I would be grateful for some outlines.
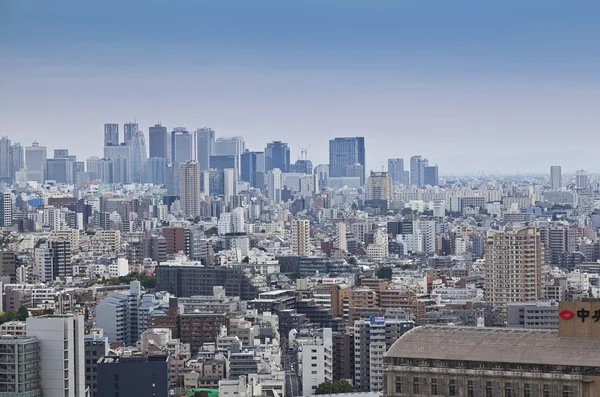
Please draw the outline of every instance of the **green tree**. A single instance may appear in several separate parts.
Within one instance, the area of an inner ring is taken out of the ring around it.
[[[29,313],[28,309],[24,306],[20,306],[17,311],[17,316],[19,321],[24,321],[29,317]]]
[[[243,263],[249,263],[249,257],[247,256],[245,256],[242,260]]]
[[[218,235],[218,231],[217,227],[212,227],[204,231],[205,236],[209,237],[211,236]]]
[[[386,266],[379,269],[375,272],[375,275],[380,279],[384,279],[391,280],[392,276],[392,268]]]
[[[403,210],[402,208],[401,215],[405,216],[407,215],[411,215],[413,211],[412,210],[411,208],[404,208]]]
[[[354,391],[352,385],[348,382],[344,380],[338,380],[333,383],[329,382],[324,382],[318,385],[315,394],[331,394],[346,393],[350,393]]]
[[[353,256],[349,258],[347,262],[351,265],[356,266],[358,264],[357,259]]]

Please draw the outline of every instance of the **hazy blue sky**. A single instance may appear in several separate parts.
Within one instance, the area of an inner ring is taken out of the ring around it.
[[[484,170],[489,172],[546,171],[551,163],[562,164],[566,173],[581,167],[600,172],[596,154],[600,138],[600,1],[453,1],[449,0],[337,1],[333,0],[221,1],[54,1],[0,0],[0,134],[29,145],[35,138],[50,149],[66,147],[82,158],[102,154],[102,123],[137,119],[143,131],[160,119],[168,128],[211,126],[219,136],[244,135],[251,150],[262,150],[267,140],[289,141],[294,161],[299,154],[298,146],[310,146],[308,153],[315,164],[327,161],[327,140],[334,136],[366,136],[368,169],[379,169],[388,157],[405,157],[419,153],[440,166],[440,173]]]

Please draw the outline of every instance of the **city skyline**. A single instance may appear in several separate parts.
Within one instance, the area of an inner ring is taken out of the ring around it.
[[[591,145],[578,149],[578,157],[560,141],[573,134],[594,140],[595,108],[599,98],[597,26],[594,17],[599,6],[589,0],[567,7],[556,1],[520,3],[518,13],[508,4],[483,4],[465,0],[464,7],[447,4],[383,2],[376,8],[357,1],[277,5],[263,0],[232,8],[182,1],[178,9],[170,10],[153,1],[142,7],[108,1],[99,6],[64,1],[27,7],[26,2],[5,2],[0,9],[1,84],[5,94],[0,99],[4,114],[0,119],[2,135],[19,131],[18,139],[24,146],[34,140],[51,142],[58,147],[68,147],[83,158],[98,154],[93,149],[103,143],[97,131],[112,120],[122,123],[137,118],[143,131],[158,121],[170,128],[183,125],[192,131],[207,124],[221,136],[245,136],[251,150],[261,150],[265,142],[280,140],[290,143],[293,161],[298,157],[297,148],[312,145],[308,153],[314,164],[328,162],[323,136],[365,136],[370,143],[367,149],[381,154],[382,159],[411,156],[416,153],[436,159],[444,172],[462,173],[483,170],[488,173],[543,172],[552,163],[561,163],[565,169],[598,170]],[[370,156],[366,169],[379,170],[384,162]],[[145,23],[149,20],[165,20],[164,28]],[[166,29],[176,20],[179,29]],[[389,145],[389,137],[395,137],[397,145]],[[197,23],[197,15],[203,15],[203,24]],[[27,34],[18,27],[29,25]]]

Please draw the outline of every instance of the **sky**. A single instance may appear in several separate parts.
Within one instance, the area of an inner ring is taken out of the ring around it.
[[[328,163],[328,140],[337,136],[365,136],[367,169],[380,171],[389,158],[421,155],[440,167],[440,175],[473,172],[500,173],[549,172],[550,164],[562,165],[564,174],[581,168],[600,173],[597,157],[600,93],[600,4],[597,0],[565,1],[398,0],[364,1],[344,0],[145,1],[0,0],[0,133],[27,146],[35,139],[50,149],[67,148],[81,159],[102,154],[103,123],[137,121],[144,131],[159,121],[170,129],[181,125],[191,130],[208,125],[220,136],[243,135],[250,150],[263,150],[267,142],[280,139],[289,143],[294,162],[304,147],[314,164]]]

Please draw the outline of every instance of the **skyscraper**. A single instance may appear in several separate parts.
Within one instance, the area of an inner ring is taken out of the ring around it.
[[[265,152],[265,168],[267,172],[275,168],[279,168],[283,173],[289,172],[290,160],[290,150],[287,144],[281,141],[274,141],[266,145]]]
[[[27,181],[35,181],[39,183],[43,183],[45,176],[46,170],[47,152],[46,147],[40,146],[38,142],[33,142],[32,146],[28,146],[25,150],[26,158],[26,165]]]
[[[388,172],[390,177],[392,178],[393,184],[397,185],[406,184],[406,181],[404,181],[404,160],[400,158],[392,158],[388,160]]]
[[[85,395],[85,361],[84,338],[84,321],[83,316],[75,315],[43,315],[45,316],[28,317],[26,327],[27,336],[38,338],[40,349],[40,360],[41,384],[44,397],[79,397]]]
[[[129,183],[131,179],[131,147],[127,145],[117,145],[113,146],[104,146],[104,158],[112,160],[112,183]]]
[[[15,174],[19,171],[23,170],[25,167],[24,150],[20,143],[16,143],[11,146],[10,158],[11,166],[11,175],[13,182],[15,179]]]
[[[181,208],[184,214],[190,216],[199,216],[200,214],[201,201],[200,178],[200,167],[198,162],[194,160],[190,160],[180,165],[180,192]]]
[[[581,190],[586,190],[590,187],[589,186],[588,174],[586,170],[577,170],[576,173],[576,189]]]
[[[282,178],[282,174],[281,170],[276,168],[267,172],[268,179],[268,195],[269,199],[276,203],[281,203]]]
[[[508,303],[534,302],[541,298],[542,286],[542,268],[544,261],[544,247],[541,241],[539,227],[524,227],[509,231],[488,230],[485,249],[485,270],[486,278],[485,301],[495,307],[506,313]]]
[[[370,177],[368,178],[366,186],[366,200],[385,200],[390,201],[393,197],[393,188],[392,179],[389,177],[387,172],[377,172],[371,171]]]
[[[410,158],[410,184],[419,187],[425,186],[425,169],[428,165],[428,160],[421,157],[417,155]]]
[[[364,137],[342,137],[329,140],[329,177],[341,177],[346,176],[346,167],[359,163],[363,167],[361,179],[361,184],[365,184],[365,169],[366,165],[365,160],[365,146]]]
[[[12,182],[11,169],[11,154],[10,156],[11,148],[11,140],[5,136],[0,139],[0,181]]]
[[[185,128],[181,127],[176,127],[171,133],[171,162],[177,165],[189,161],[193,159],[193,138],[191,134]]]
[[[239,174],[239,165],[241,161],[241,156],[245,149],[245,142],[242,136],[237,136],[235,137],[227,137],[217,138],[215,142],[214,147],[213,155],[234,155],[236,158],[236,162]]]
[[[220,171],[229,168],[235,169],[239,169],[239,166],[237,162],[238,157],[234,155],[214,155],[210,157],[210,164],[209,169],[216,169]]]
[[[75,180],[74,175],[74,165],[73,161],[69,158],[54,158],[52,159],[47,159],[46,170],[46,180],[52,180],[58,183],[69,184],[73,184]]]
[[[238,188],[238,179],[236,169],[232,168],[227,168],[223,170],[224,188],[223,194],[224,196],[225,202],[229,202],[233,196],[237,194]]]
[[[133,122],[129,122],[124,124],[124,143],[126,144],[130,144],[133,137],[134,133],[138,131],[138,124]]]
[[[205,170],[209,169],[210,165],[210,157],[212,153],[215,141],[215,132],[209,128],[205,127],[203,128],[199,128],[194,132],[196,145],[196,160],[198,161],[201,170]]]
[[[119,137],[118,128],[118,124],[110,123],[106,123],[108,124],[104,124],[104,146],[117,146],[120,144]]]
[[[290,246],[291,250],[294,254],[303,255],[310,255],[310,221],[302,219],[292,219],[291,229]]]
[[[159,124],[157,124],[152,127],[149,127],[149,158],[161,158],[168,159],[168,137],[167,128]]]
[[[167,159],[165,158],[153,157],[155,158],[149,158],[146,165],[146,182],[151,183],[158,186],[166,184],[167,176]]]
[[[434,187],[439,185],[438,170],[438,166],[436,165],[434,166],[428,166],[424,167],[424,185],[426,186],[430,186]]]
[[[241,158],[240,173],[242,182],[243,181],[249,182],[252,187],[257,187],[256,179],[256,172],[265,172],[265,156],[264,152],[253,152],[247,151],[242,154]]]
[[[134,183],[143,183],[145,178],[146,171],[147,155],[145,139],[143,132],[136,129],[130,138],[129,143],[131,154],[131,181]]]
[[[551,189],[556,190],[560,189],[562,187],[562,183],[561,166],[551,166],[550,169],[551,177],[550,179]]]

